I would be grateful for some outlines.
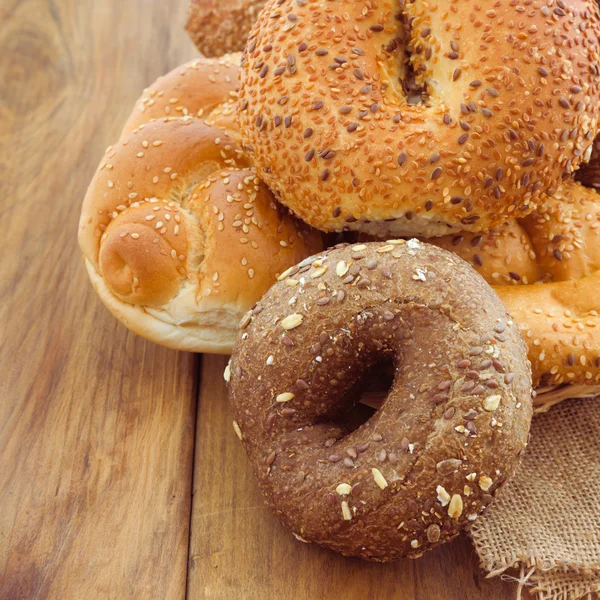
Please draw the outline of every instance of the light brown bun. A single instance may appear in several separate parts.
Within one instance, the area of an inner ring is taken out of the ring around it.
[[[456,253],[473,266],[491,285],[519,283],[527,284],[539,281],[541,272],[532,243],[527,233],[518,221],[513,219],[505,224],[482,233],[464,232],[430,239],[430,242],[438,246]]]
[[[236,83],[227,61],[219,62],[200,60],[175,70],[146,91],[117,144],[107,150],[84,199],[78,237],[94,287],[107,307],[133,331],[153,341],[184,351],[230,353],[240,318],[267,290],[278,274],[321,247],[320,235],[307,229],[276,204],[271,193],[257,177],[239,147],[234,133],[210,124],[191,115],[224,116],[217,103],[216,89],[228,106]],[[187,114],[181,117],[163,116],[167,107],[185,106]],[[177,102],[168,101],[180,92]],[[203,105],[202,86],[207,90]],[[211,83],[211,74],[221,80]],[[144,117],[150,121],[140,125]]]
[[[535,285],[494,287],[523,334],[529,349],[528,355],[532,365],[534,385],[541,387],[559,385],[563,383],[597,385],[600,381],[600,270],[593,274],[573,281],[564,281]]]
[[[194,117],[238,135],[238,126],[235,119],[237,99],[236,89],[241,58],[240,53],[223,56],[217,59],[195,59],[174,69],[167,74],[158,78],[150,87],[146,88],[135,106],[122,131],[122,136],[147,123],[157,119],[175,117]]]
[[[526,446],[532,410],[530,369],[522,337],[493,289],[458,256],[418,241],[345,245],[310,258],[277,282],[245,318],[226,374],[237,435],[242,439],[267,502],[279,518],[301,541],[312,541],[341,553],[379,561],[420,554],[456,536],[483,512],[505,481],[512,475]],[[395,379],[383,406],[358,429],[349,422],[349,414],[360,396],[361,385],[374,367],[392,363]]]
[[[188,18],[185,28],[199,51],[207,57],[220,56],[227,53],[241,51],[245,46],[248,35],[266,1],[264,0],[191,0]]]
[[[600,282],[600,193],[569,179],[552,198],[524,219],[510,221],[497,229],[481,234],[466,233],[431,239],[432,243],[453,251],[472,264],[500,295],[522,331],[529,347],[529,356],[533,369],[533,378],[535,386],[558,385],[563,383],[596,384],[600,383],[600,294],[596,291]]]
[[[525,216],[558,190],[563,179],[589,158],[600,115],[599,10],[595,0],[565,0],[559,5],[523,7],[521,2],[468,0],[435,3],[382,1],[368,4],[346,0],[320,0],[299,4],[292,0],[269,0],[250,36],[242,66],[240,98],[242,138],[263,178],[289,208],[307,223],[324,231],[358,230],[375,235],[404,235],[437,236],[461,230],[486,231],[513,216]],[[408,101],[413,86],[424,89],[425,100],[414,106]],[[413,85],[404,53],[410,53],[415,76]]]

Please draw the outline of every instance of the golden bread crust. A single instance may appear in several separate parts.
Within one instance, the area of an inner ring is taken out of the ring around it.
[[[401,11],[394,0],[366,4],[352,0],[321,0],[300,5],[291,0],[270,0],[251,33],[242,64],[240,99],[240,126],[244,142],[266,182],[289,208],[307,223],[324,231],[358,230],[374,235],[418,235],[429,237],[462,230],[483,232],[512,218],[525,216],[557,192],[565,175],[572,174],[590,154],[600,115],[599,14],[595,0],[565,0],[560,6],[533,5],[526,11],[520,3],[504,1],[405,2]],[[423,88],[424,100],[414,105],[410,98],[412,85]]]
[[[145,91],[117,144],[108,149],[90,185],[83,203],[78,239],[94,286],[107,307],[131,329],[153,341],[178,349],[230,353],[240,319],[282,271],[322,247],[320,234],[310,230],[275,203],[273,196],[256,175],[238,142],[234,110],[236,74],[235,58],[216,60],[199,59],[174,70]]]

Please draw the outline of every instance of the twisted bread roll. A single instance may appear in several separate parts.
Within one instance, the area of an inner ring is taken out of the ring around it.
[[[510,216],[525,216],[557,192],[564,176],[573,173],[591,152],[600,114],[599,13],[596,0],[569,0],[528,4],[506,0],[464,0],[452,2],[320,0],[299,4],[292,0],[269,0],[251,34],[241,70],[241,136],[266,181],[298,216],[319,229],[330,231],[353,229],[376,235],[409,235],[436,236],[459,230],[485,231],[506,221]]]
[[[224,54],[243,50],[249,33],[266,1],[264,0],[228,0],[224,2],[219,0],[191,0],[186,30],[199,51],[207,57],[220,56]]]
[[[227,373],[236,432],[244,444],[268,504],[296,536],[346,554],[381,561],[417,555],[451,538],[481,514],[503,483],[513,473],[527,441],[531,412],[531,380],[524,342],[502,303],[480,276],[454,254],[415,241],[390,243],[370,243],[331,249],[307,260],[283,275],[244,320]],[[365,424],[353,429],[347,414],[360,396],[361,383],[374,365],[392,363],[395,379],[383,406]]]
[[[429,240],[442,248],[450,249],[472,264],[488,282],[493,285],[522,331],[529,346],[529,359],[532,363],[534,386],[559,385],[563,383],[596,384],[600,383],[600,297],[597,292],[600,280],[600,194],[573,181],[567,181],[556,195],[524,219],[510,221],[501,227],[482,234],[463,233]]]
[[[277,205],[268,189],[260,182],[237,143],[234,113],[236,71],[235,59],[227,58],[218,61],[198,60],[178,68],[147,89],[127,123],[118,144],[108,149],[86,193],[80,223],[79,240],[93,285],[106,306],[133,331],[149,339],[177,349],[230,353],[239,319],[266,291],[279,273],[321,247],[320,236],[305,229]]]

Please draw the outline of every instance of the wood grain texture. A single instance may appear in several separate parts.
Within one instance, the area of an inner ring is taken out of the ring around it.
[[[3,227],[0,266],[0,571],[0,599],[182,599],[185,595],[198,358],[169,351],[132,336],[101,306],[87,278],[76,239],[78,215],[84,191],[105,147],[114,141],[141,90],[157,76],[196,54],[182,31],[186,9],[185,2],[101,0],[4,0],[0,5],[0,145],[0,203]]]
[[[1,0],[0,5],[0,211],[3,226],[0,263],[0,600],[161,599],[300,599],[497,600],[513,598],[513,587],[483,580],[469,544],[463,539],[436,551],[419,561],[380,565],[346,559],[293,540],[265,507],[240,444],[233,433],[222,375],[225,359],[205,356],[198,393],[198,357],[169,351],[132,336],[102,307],[86,277],[75,237],[81,198],[106,145],[113,143],[143,86],[195,54],[183,30],[188,0]],[[198,407],[192,508],[192,461],[197,395]]]
[[[499,580],[485,580],[469,542],[465,537],[438,548],[417,561],[405,560],[383,565],[345,558],[315,546],[298,542],[278,522],[264,503],[241,444],[234,433],[222,375],[227,361],[222,357],[203,357],[196,435],[194,489],[188,591],[188,600],[228,600],[232,598],[251,600],[290,598],[297,600],[380,600],[506,600],[514,597],[514,587]]]

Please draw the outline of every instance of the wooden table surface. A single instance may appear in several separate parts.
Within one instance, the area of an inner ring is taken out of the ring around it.
[[[221,599],[347,599],[499,600],[515,597],[512,585],[485,579],[466,537],[433,551],[422,560],[381,565],[347,559],[294,540],[265,508],[242,449],[233,432],[222,375],[226,358],[179,353],[148,343],[128,332],[101,305],[88,281],[76,241],[80,201],[105,147],[113,142],[144,85],[196,54],[183,30],[187,0],[0,0],[0,213],[2,217],[0,275],[0,599]]]

